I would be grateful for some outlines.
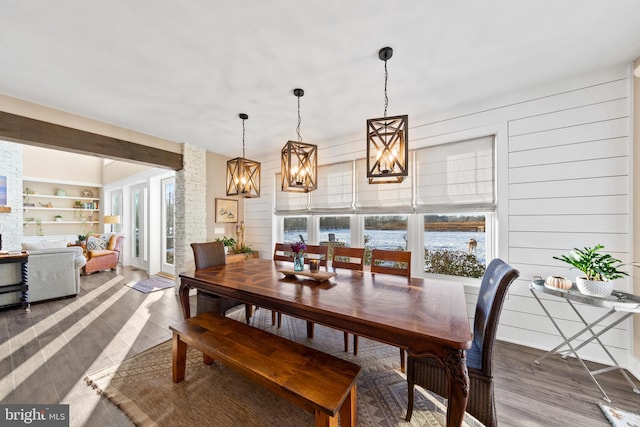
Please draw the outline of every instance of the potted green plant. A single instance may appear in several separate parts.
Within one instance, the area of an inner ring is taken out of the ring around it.
[[[230,237],[223,236],[223,238],[216,238],[215,241],[222,241],[225,248],[226,253],[227,252],[236,245],[236,241],[234,238]]]
[[[606,297],[612,292],[613,288],[612,281],[629,275],[625,272],[618,269],[623,265],[622,261],[606,253],[600,252],[605,246],[598,244],[593,247],[586,247],[582,249],[575,248],[571,251],[558,257],[554,256],[553,258],[565,262],[584,273],[584,277],[580,276],[576,278],[576,285],[581,293],[592,296],[601,297]]]
[[[63,221],[63,217],[60,215],[55,215],[55,218],[54,216],[55,221],[59,222]]]
[[[233,247],[233,253],[238,254],[244,254],[248,257],[249,255],[253,254],[253,249],[248,246],[244,244],[240,244],[242,245],[237,245]]]

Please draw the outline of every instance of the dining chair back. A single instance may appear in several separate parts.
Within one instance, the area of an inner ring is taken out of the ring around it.
[[[411,251],[399,251],[376,249],[372,249],[371,272],[374,276],[376,273],[383,274],[387,274],[405,276],[409,282],[411,279]],[[405,351],[403,347],[399,349],[400,354],[401,370],[403,373],[405,370]],[[358,336],[354,334],[353,341],[354,355],[357,355],[358,349]],[[348,351],[348,340],[345,334],[345,352]]]
[[[319,265],[327,268],[328,258],[328,251],[329,247],[326,245],[306,245],[306,249],[304,252],[304,263],[309,264],[309,259],[319,259]]]
[[[292,255],[293,253],[290,245],[285,243],[275,243],[274,247],[273,260],[278,261],[282,261],[293,262],[293,258]]]
[[[411,275],[411,251],[399,251],[376,249],[372,249],[371,271],[373,274],[378,273],[404,276],[410,279]]]
[[[193,251],[195,264],[196,269],[201,269],[226,264],[226,256],[223,241],[213,241],[215,242],[195,243],[191,243],[191,247]],[[197,315],[209,311],[213,311],[217,314],[224,315],[226,311],[243,303],[236,300],[211,294],[198,290],[197,295],[197,309],[196,307]],[[251,314],[250,305],[245,305],[245,314],[246,322],[249,323]]]
[[[492,369],[492,358],[497,329],[501,312],[509,287],[519,275],[518,271],[500,259],[496,258],[490,262],[484,274],[478,296],[475,312],[472,347],[467,351],[466,358],[470,387],[467,411],[479,421],[488,427],[497,426]],[[437,394],[447,397],[449,388],[448,379],[445,371],[440,361],[430,357],[416,357],[409,355],[407,375],[409,399],[406,420],[410,422],[413,406],[414,385],[418,385]]]
[[[364,248],[360,248],[339,246],[333,246],[332,263],[332,268],[334,271],[338,268],[362,271],[364,266],[365,250]]]
[[[363,271],[365,256],[365,249],[361,248],[338,246],[333,246],[332,263],[332,268],[334,272],[339,268],[359,271]],[[358,347],[358,336],[354,334],[353,341],[354,355],[357,355]],[[348,353],[348,332],[343,332],[344,336],[344,351]]]
[[[274,261],[278,261],[293,262],[293,252],[290,244],[284,243],[275,243],[274,247],[273,258]],[[282,313],[272,310],[272,325],[277,325],[278,328],[280,328],[282,323]]]
[[[223,243],[219,240],[214,242],[196,243],[191,243],[191,247],[193,251],[196,270],[225,264],[226,260],[226,256]]]

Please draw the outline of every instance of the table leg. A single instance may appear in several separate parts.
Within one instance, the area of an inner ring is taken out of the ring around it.
[[[173,333],[172,352],[172,370],[173,382],[176,383],[180,382],[185,379],[186,364],[187,344],[181,340],[179,335],[175,332]]]
[[[190,312],[189,293],[190,287],[185,284],[182,279],[178,292],[179,297],[184,319],[190,318]]]
[[[468,399],[469,393],[469,380],[466,362],[466,350],[448,350],[446,357],[442,360],[448,379],[450,386],[450,390],[448,398],[447,417],[447,427],[458,426],[462,426]]]

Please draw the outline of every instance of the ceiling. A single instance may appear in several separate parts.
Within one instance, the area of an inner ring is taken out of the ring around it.
[[[636,0],[597,1],[573,0],[514,1],[510,0],[409,0],[401,1],[355,0],[292,1],[282,0],[173,0],[64,0],[0,0],[0,93],[175,141],[187,142],[233,158],[242,154],[242,123],[237,113],[246,113],[246,157],[258,160],[274,156],[287,140],[297,140],[297,100],[291,91],[298,86],[306,91],[300,100],[302,140],[327,147],[364,138],[366,118],[382,117],[384,109],[384,63],[377,58],[380,47],[391,46],[395,53],[388,63],[389,115],[409,114],[411,124],[427,124],[434,115],[542,83],[614,65],[628,64],[640,56],[640,2]]]

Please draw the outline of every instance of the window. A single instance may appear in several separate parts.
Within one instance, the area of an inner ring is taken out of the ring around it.
[[[424,272],[429,273],[478,278],[484,274],[486,263],[486,216],[482,214],[457,215],[453,214],[439,214],[437,215],[424,215]]]
[[[482,137],[421,148],[409,152],[413,171],[401,184],[369,184],[366,175],[366,159],[321,166],[318,172],[319,187],[315,192],[301,194],[276,191],[274,214],[284,217],[283,240],[290,242],[309,237],[314,242],[332,245],[332,241],[350,246],[364,246],[367,251],[365,262],[370,263],[371,248],[394,250],[410,250],[414,253],[424,251],[424,256],[414,256],[414,271],[474,278],[483,274],[487,260],[493,253],[493,226],[496,210],[495,135]],[[417,261],[422,258],[422,266]]]
[[[122,232],[122,223],[124,219],[122,215],[123,215],[122,208],[122,190],[116,190],[111,192],[111,215],[115,215],[120,216],[121,219],[120,224],[112,224],[113,230],[115,232]]]
[[[350,224],[351,218],[348,216],[324,216],[319,218],[319,236],[320,244],[327,242],[330,244],[339,244],[343,246],[350,246],[351,238],[351,229]]]
[[[283,220],[283,242],[287,243],[291,243],[296,242],[301,240],[301,237],[306,243],[308,240],[307,221],[307,217],[284,217]]]
[[[408,215],[400,216],[374,215],[376,216],[364,216],[364,236],[365,258],[365,264],[370,265],[371,259],[371,249],[397,250],[402,251],[408,249]]]

